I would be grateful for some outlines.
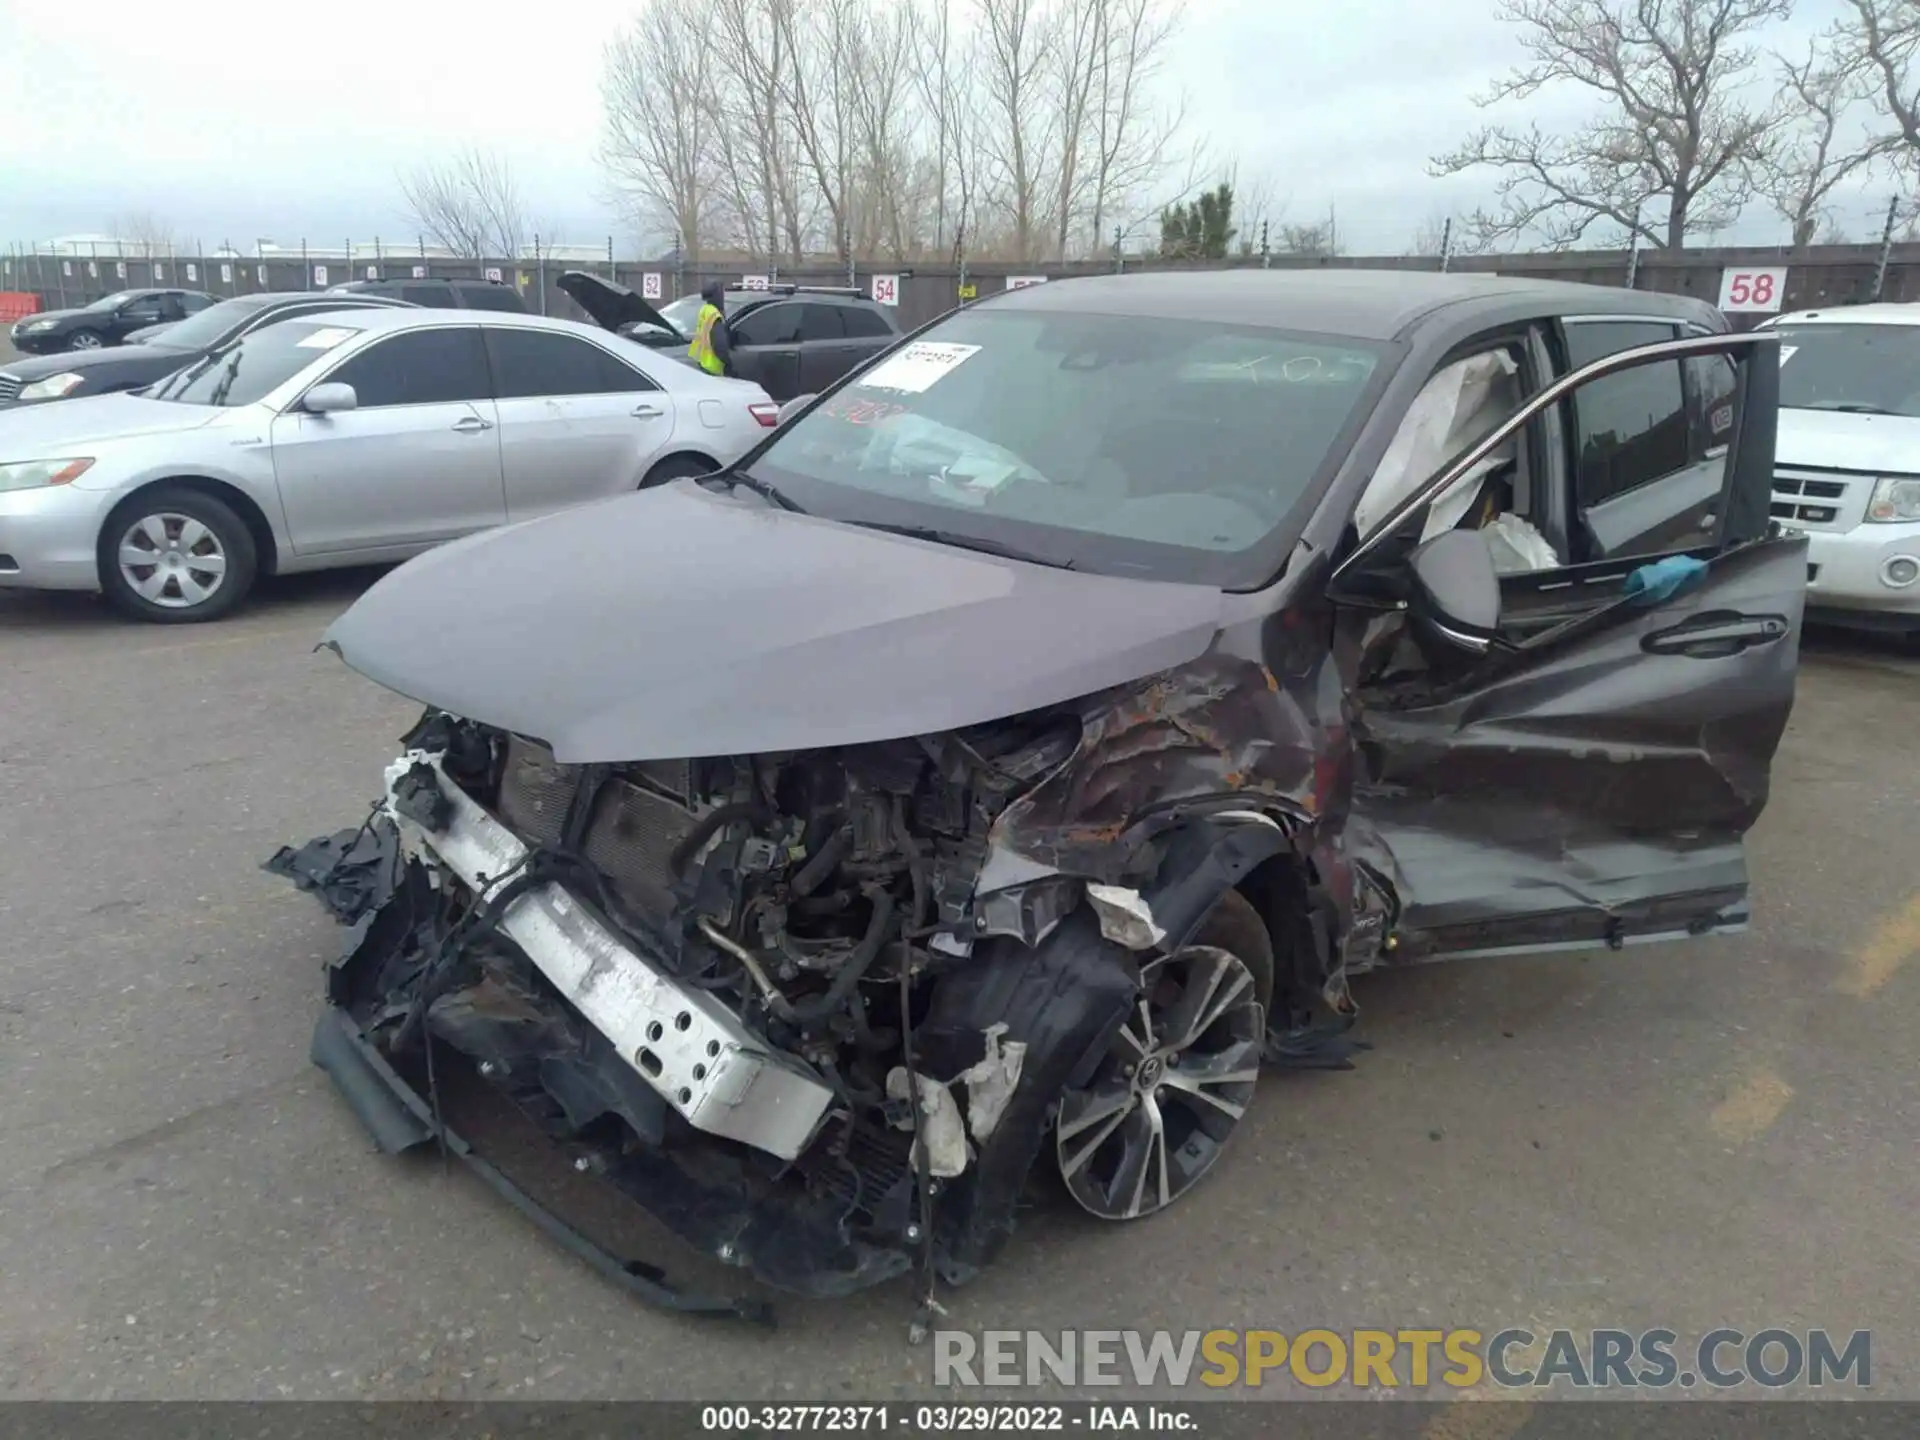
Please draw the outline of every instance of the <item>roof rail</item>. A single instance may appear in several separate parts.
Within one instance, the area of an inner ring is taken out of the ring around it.
[[[867,291],[857,286],[839,287],[782,283],[750,288],[730,282],[726,287],[730,292],[752,294],[768,294],[788,296],[799,294],[813,294],[836,295],[858,298],[867,298]]]

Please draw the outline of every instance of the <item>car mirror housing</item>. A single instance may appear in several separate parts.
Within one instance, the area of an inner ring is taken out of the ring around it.
[[[351,385],[338,382],[326,382],[315,386],[307,392],[302,402],[302,408],[310,413],[325,414],[354,410],[357,406],[357,394]]]
[[[1421,545],[1409,559],[1417,616],[1450,644],[1472,651],[1486,651],[1499,625],[1502,598],[1493,556],[1484,534],[1477,530],[1452,529]]]
[[[779,406],[775,422],[776,426],[783,425],[813,402],[816,395],[809,393],[796,396]]]

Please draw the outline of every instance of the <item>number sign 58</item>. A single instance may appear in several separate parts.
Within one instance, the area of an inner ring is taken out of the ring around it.
[[[1780,311],[1786,286],[1787,268],[1730,268],[1724,269],[1718,307],[1725,313]]]

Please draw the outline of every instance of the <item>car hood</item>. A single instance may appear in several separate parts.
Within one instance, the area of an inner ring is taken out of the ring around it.
[[[940,732],[1062,702],[1184,663],[1206,652],[1219,631],[1224,595],[1214,588],[1076,574],[778,510],[755,498],[716,495],[687,480],[473,536],[421,556],[384,577],[330,627],[322,641],[365,677],[431,707],[545,741],[564,763],[614,762],[818,748]]]
[[[87,445],[157,433],[176,433],[201,428],[218,417],[236,415],[238,410],[156,401],[125,392],[73,398],[56,404],[18,406],[0,410],[0,458],[11,460],[46,458],[84,452]]]
[[[152,341],[181,322],[177,321],[167,321],[143,327],[128,334],[124,339],[124,344],[142,344]]]
[[[10,375],[29,382],[64,373],[115,375],[130,371],[148,372],[157,379],[191,362],[199,352],[171,349],[159,343],[130,349],[126,346],[67,352],[45,357],[25,357],[0,363],[0,368]]]
[[[1776,463],[1786,466],[1907,474],[1920,473],[1920,418],[1782,408],[1779,413],[1776,446]]]
[[[617,333],[623,325],[652,324],[673,331],[674,327],[647,301],[627,287],[588,272],[574,270],[562,273],[556,282],[559,288],[585,310],[596,323]]]

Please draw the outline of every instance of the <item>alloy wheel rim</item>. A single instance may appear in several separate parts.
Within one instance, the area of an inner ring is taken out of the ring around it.
[[[203,521],[175,512],[161,512],[137,519],[123,534],[116,553],[121,575],[133,592],[149,602],[168,609],[189,609],[209,601],[225,582],[229,559],[218,537]]]
[[[100,339],[90,333],[82,333],[74,337],[71,341],[71,347],[75,349],[92,349],[101,347]]]
[[[1128,1220],[1151,1215],[1174,1203],[1212,1170],[1250,1103],[1259,1070],[1265,1019],[1251,971],[1228,950],[1196,945],[1142,967],[1140,998],[1086,1088],[1063,1093],[1056,1123],[1056,1151],[1061,1173],[1076,1202],[1099,1219]]]

